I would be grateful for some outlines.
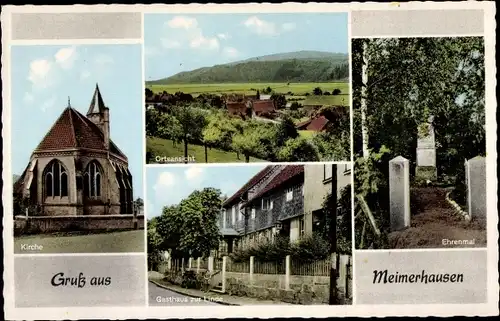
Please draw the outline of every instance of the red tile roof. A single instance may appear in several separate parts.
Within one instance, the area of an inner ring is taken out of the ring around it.
[[[255,199],[261,196],[270,191],[279,187],[285,183],[293,178],[298,176],[304,173],[304,165],[286,165],[282,171],[278,174],[258,193],[254,195],[250,201]]]
[[[105,150],[104,139],[104,135],[97,125],[96,125],[86,117],[71,107],[67,107],[62,113],[51,128],[38,146],[34,151],[43,151],[69,149],[80,148],[85,148],[101,150]],[[116,154],[122,158],[127,159],[126,157],[110,139],[110,152]]]
[[[228,206],[233,204],[237,200],[246,192],[254,186],[268,174],[273,167],[273,166],[269,165],[271,166],[267,166],[262,170],[255,175],[242,187],[234,194],[225,201],[224,200],[223,206]]]
[[[257,113],[268,112],[273,111],[275,110],[274,101],[272,100],[259,100],[257,101],[253,101],[253,110]]]
[[[320,131],[324,130],[329,121],[326,117],[322,116],[316,118],[299,123],[296,127],[299,129],[303,130]]]
[[[245,113],[247,107],[246,106],[245,102],[227,102],[226,104],[227,108],[230,113]]]

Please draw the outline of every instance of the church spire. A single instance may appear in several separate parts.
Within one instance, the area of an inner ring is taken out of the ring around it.
[[[71,108],[70,97],[69,95],[68,97],[68,103],[67,107]]]
[[[97,82],[96,85],[94,93],[88,110],[87,115],[94,114],[102,114],[106,108],[102,97]]]

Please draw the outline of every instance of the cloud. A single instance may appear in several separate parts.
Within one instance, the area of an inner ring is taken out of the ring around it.
[[[196,19],[194,18],[183,16],[176,16],[164,24],[169,30],[166,31],[167,35],[161,39],[162,47],[168,49],[177,49],[186,46],[194,49],[215,50],[219,50],[220,46],[218,36],[208,36],[204,34],[202,29],[200,28]]]
[[[279,34],[275,24],[274,23],[265,21],[260,19],[256,16],[253,16],[249,18],[243,24],[253,32],[262,35],[266,35],[270,36]]]
[[[261,19],[256,16],[252,16],[242,23],[248,28],[248,29],[257,34],[265,36],[276,36],[284,32],[288,32],[294,30],[296,27],[295,23],[287,22],[289,23],[284,23],[278,26],[273,22],[266,21]]]
[[[32,93],[26,92],[23,98],[23,101],[28,104],[30,104],[34,101],[34,97]]]
[[[55,95],[52,96],[52,97],[44,101],[41,106],[41,110],[44,112],[45,112],[54,107],[57,99]]]
[[[198,24],[196,19],[184,16],[177,16],[167,22],[168,27],[175,29],[185,29],[187,30],[196,28]]]
[[[234,58],[239,56],[240,54],[240,53],[236,48],[232,47],[225,47],[223,50],[224,55],[230,58]]]
[[[198,166],[190,166],[185,172],[185,174],[186,180],[191,181],[197,181],[201,179],[204,173],[204,169],[202,167]]]
[[[54,56],[55,60],[56,63],[64,69],[71,69],[77,57],[76,47],[69,47],[67,48],[63,48],[58,51],[57,52]]]
[[[160,174],[153,188],[155,190],[157,199],[158,198],[164,198],[170,194],[173,189],[176,182],[176,178],[174,174],[170,172],[166,171],[165,171],[161,173]]]
[[[193,48],[197,48],[211,50],[215,50],[219,49],[219,42],[217,38],[208,38],[204,37],[201,33],[199,35],[193,38],[190,43],[190,47]]]
[[[296,24],[294,23],[283,23],[281,26],[282,30],[285,31],[291,31],[295,29],[296,28]]]
[[[80,78],[82,80],[84,80],[90,77],[91,75],[90,71],[86,70],[82,70],[84,71],[81,71]]]
[[[227,33],[221,33],[217,35],[218,38],[222,40],[226,40],[231,38],[229,34]]]
[[[42,88],[46,88],[52,84],[52,79],[50,79],[51,74],[53,70],[53,66],[51,62],[45,59],[38,59],[31,62],[29,72],[28,79],[34,87]]]

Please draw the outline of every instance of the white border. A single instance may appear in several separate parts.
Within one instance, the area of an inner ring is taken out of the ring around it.
[[[4,291],[6,319],[35,319],[41,316],[45,319],[96,319],[108,318],[113,319],[136,318],[175,318],[260,317],[288,317],[373,316],[447,316],[470,315],[482,316],[498,314],[498,253],[496,161],[496,120],[495,116],[496,102],[496,73],[494,56],[495,48],[495,2],[487,2],[466,1],[464,2],[352,3],[334,4],[324,3],[244,4],[232,5],[228,4],[150,5],[124,5],[24,6],[4,6],[2,12],[2,25],[10,25],[10,13],[37,12],[58,13],[67,12],[119,12],[168,13],[172,14],[185,13],[244,13],[347,12],[355,10],[394,10],[485,9],[485,19],[486,116],[487,138],[487,154],[488,244],[488,304],[469,304],[381,305],[323,306],[289,306],[285,309],[273,306],[213,307],[199,307],[188,309],[184,306],[172,307],[68,308],[14,308],[13,259],[13,238],[10,232],[13,228],[12,211],[7,205],[4,211],[4,255]],[[10,44],[28,45],[39,44],[61,44],[138,43],[137,39],[106,40],[22,41],[11,41],[8,27],[2,37],[2,74],[3,86],[2,96],[5,107],[2,114],[4,144],[3,155],[10,155],[11,148],[10,133],[10,83]],[[2,174],[4,183],[2,198],[8,201],[12,199],[12,181],[10,161],[3,161],[4,170]],[[459,249],[416,249],[412,251],[450,251]],[[353,269],[353,300],[355,304],[355,268],[354,264]],[[168,166],[191,166],[200,164],[168,164]],[[205,164],[202,166],[219,166],[222,164]],[[263,162],[254,165],[268,165],[271,163]],[[147,209],[146,195],[144,208],[145,214]],[[244,163],[229,166],[248,166]],[[147,167],[166,167],[162,164]],[[145,172],[142,180],[146,181]],[[353,176],[354,169],[351,162]]]

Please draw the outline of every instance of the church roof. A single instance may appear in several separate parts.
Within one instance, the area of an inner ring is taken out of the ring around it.
[[[62,113],[51,128],[38,146],[34,151],[43,151],[58,150],[80,148],[85,148],[101,150],[106,150],[104,143],[104,135],[97,125],[90,120],[75,109],[71,107],[67,107]],[[119,156],[124,159],[128,159],[119,148],[110,140],[110,152]]]
[[[88,116],[90,114],[103,113],[106,108],[101,94],[98,86],[96,83],[96,87],[87,113]]]

